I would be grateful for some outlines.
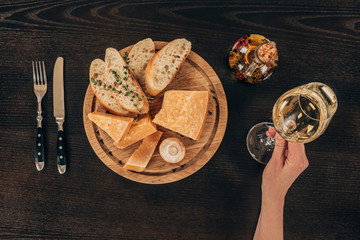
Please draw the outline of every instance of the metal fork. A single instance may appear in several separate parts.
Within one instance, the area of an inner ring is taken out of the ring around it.
[[[45,163],[44,148],[44,141],[42,123],[42,111],[41,102],[43,97],[47,91],[47,80],[44,62],[36,61],[32,61],[33,72],[34,90],[35,94],[37,98],[37,135],[36,141],[35,164],[38,171],[41,171],[44,167]]]

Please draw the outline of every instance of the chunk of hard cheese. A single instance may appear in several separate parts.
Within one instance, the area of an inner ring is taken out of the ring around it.
[[[153,122],[157,124],[186,136],[195,140],[199,139],[204,125],[208,107],[209,99],[210,95],[208,91],[179,91],[174,90],[165,92],[163,101],[162,108],[158,114],[154,118]]]
[[[147,114],[142,117],[134,121],[128,133],[121,141],[117,142],[113,144],[121,149],[123,149],[143,139],[148,136],[157,131],[156,126],[152,121],[152,120],[149,114]]]
[[[156,132],[150,135],[145,138],[144,139],[139,148],[135,150],[135,151],[129,159],[124,166],[124,168],[130,170],[138,172],[140,172],[144,171],[153,154],[160,139],[162,135],[162,132],[158,131],[156,131]]]
[[[134,118],[116,116],[116,115],[109,114],[98,112],[94,112],[89,114],[88,115],[89,119],[108,134],[113,140],[117,142],[120,141],[123,136],[125,136],[130,129]]]

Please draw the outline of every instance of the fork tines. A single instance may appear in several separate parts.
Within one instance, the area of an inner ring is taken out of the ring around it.
[[[33,76],[34,84],[37,85],[45,85],[47,84],[47,80],[45,68],[44,61],[32,61],[33,72]]]

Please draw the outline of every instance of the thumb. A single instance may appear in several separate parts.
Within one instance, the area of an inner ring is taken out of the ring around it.
[[[289,152],[287,160],[289,163],[300,168],[305,168],[308,166],[308,162],[305,151],[305,147],[304,144],[300,143],[297,143],[289,142],[288,147],[288,152]]]
[[[287,141],[281,137],[278,133],[276,133],[275,138],[275,147],[272,156],[271,160],[274,162],[278,162],[279,163],[284,164],[285,160],[285,152],[287,148]]]

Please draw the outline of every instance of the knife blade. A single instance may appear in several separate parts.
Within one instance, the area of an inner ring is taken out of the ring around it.
[[[58,125],[57,148],[57,162],[58,170],[60,174],[64,174],[66,171],[66,162],[64,138],[64,131],[63,124],[65,121],[65,114],[64,91],[64,87],[63,70],[64,60],[62,57],[58,57],[55,63],[53,75],[53,104],[54,116]]]

